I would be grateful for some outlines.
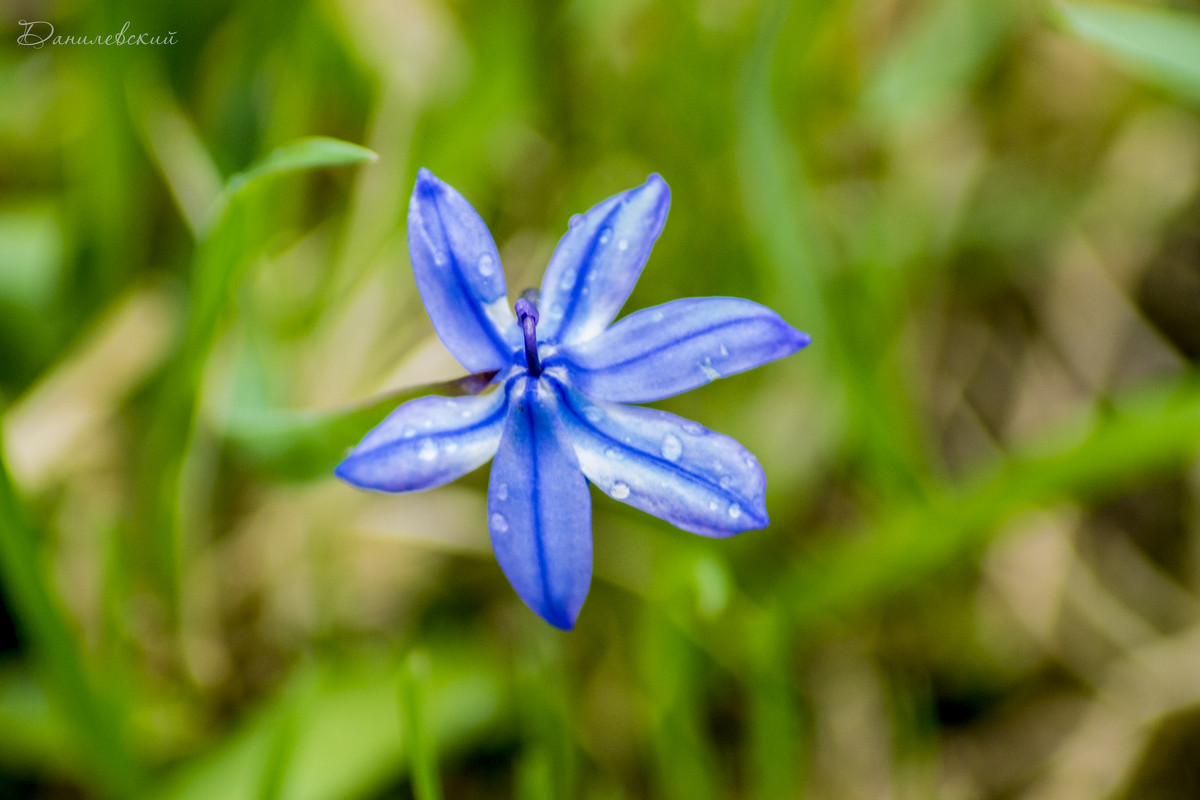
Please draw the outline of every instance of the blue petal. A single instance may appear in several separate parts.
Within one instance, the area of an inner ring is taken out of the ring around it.
[[[482,396],[450,398],[428,396],[403,404],[367,435],[335,470],[335,474],[347,482],[362,488],[393,492],[423,490],[444,484],[486,463],[496,451],[503,430],[508,399],[504,388]]]
[[[410,257],[418,289],[435,331],[448,350],[468,371],[475,372],[501,368],[508,360],[513,348],[520,344],[520,332],[507,301],[505,281],[496,247],[486,226],[472,207],[458,192],[425,169],[420,169],[409,208],[408,233]]]
[[[527,605],[550,624],[563,629],[571,629],[586,596],[591,578],[592,552],[590,521],[590,496],[578,462],[559,417],[558,398],[550,383],[544,379],[518,382],[514,390],[507,423],[492,469],[488,496],[489,528],[496,558],[517,593]]]
[[[659,175],[653,173],[644,185],[607,199],[583,215],[572,218],[570,227],[553,254],[542,283],[539,306],[542,315],[538,330],[541,340],[568,343],[585,340],[603,331],[614,319],[632,290],[666,219],[670,198],[669,188]]]
[[[584,475],[609,495],[679,527],[702,535],[720,537],[766,526],[769,521],[765,506],[765,476],[755,457],[733,439],[708,430],[695,423],[658,410],[603,402],[594,403],[573,390],[563,389],[563,418]]]
[[[633,313],[591,340],[564,348],[546,360],[546,367],[565,366],[569,382],[590,398],[620,402],[648,402],[678,394],[720,377],[740,372],[788,355],[810,344],[810,337],[786,324],[774,311],[750,301],[736,298],[696,298],[679,300]]]

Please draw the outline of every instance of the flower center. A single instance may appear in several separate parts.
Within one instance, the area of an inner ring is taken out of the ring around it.
[[[538,312],[535,302],[523,294],[516,302],[514,307],[519,325],[522,329],[524,338],[524,348],[529,374],[535,378],[541,375],[542,369],[538,355],[536,333],[536,326],[538,319]]]

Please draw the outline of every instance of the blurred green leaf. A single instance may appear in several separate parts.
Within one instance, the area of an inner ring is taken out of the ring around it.
[[[0,299],[34,309],[42,308],[52,299],[59,286],[62,271],[63,251],[63,233],[61,223],[50,209],[35,208],[0,211]]]
[[[410,767],[416,800],[439,800],[443,797],[438,769],[436,741],[432,722],[428,717],[427,698],[430,686],[431,660],[427,652],[419,650],[409,654],[401,677],[400,710],[405,737],[407,741]]]
[[[328,477],[347,452],[399,405],[425,395],[458,396],[477,394],[487,388],[494,373],[489,372],[436,384],[431,384],[395,391],[352,408],[328,412],[292,411],[269,409],[235,409],[226,424],[225,436],[233,447],[267,474],[279,480],[303,481]]]
[[[45,539],[27,520],[17,490],[10,477],[0,441],[0,576],[11,600],[15,619],[20,629],[31,641],[39,675],[64,717],[70,721],[81,761],[87,765],[102,795],[117,798],[131,797],[142,782],[141,768],[130,749],[124,723],[126,715],[114,698],[102,692],[89,674],[67,616],[49,579],[38,544]],[[3,417],[0,413],[0,430],[3,426]]]
[[[377,160],[377,155],[366,147],[327,137],[311,137],[301,139],[278,148],[246,170],[231,177],[227,184],[227,191],[231,194],[243,191],[257,181],[291,172],[321,167],[346,165]]]
[[[874,119],[891,127],[902,128],[925,119],[947,103],[963,97],[965,88],[977,75],[1016,17],[1018,4],[988,0],[941,0],[923,4],[910,24],[876,67],[873,78],[863,90],[862,100],[867,111]]]
[[[186,335],[170,372],[165,376],[148,431],[146,449],[149,457],[142,462],[144,485],[139,493],[141,528],[150,535],[156,574],[161,590],[167,595],[172,613],[178,613],[180,563],[183,555],[180,505],[185,489],[182,476],[188,454],[203,370],[231,294],[253,259],[260,253],[276,220],[264,210],[260,189],[273,178],[304,169],[358,163],[374,157],[370,150],[337,140],[315,136],[282,146],[242,173],[231,178],[194,254],[191,272],[190,311]]]
[[[1195,103],[1200,103],[1200,14],[1165,9],[1109,3],[1077,2],[1058,2],[1057,6],[1067,28],[1077,35],[1117,55],[1143,77]]]
[[[1192,380],[1143,391],[1122,400],[1081,437],[1077,428],[1063,428],[985,472],[962,488],[944,487],[933,499],[894,509],[862,536],[845,537],[808,555],[789,575],[780,591],[790,598],[793,623],[806,638],[835,623],[846,614],[877,604],[883,599],[927,581],[954,564],[969,560],[999,531],[1004,522],[1023,510],[1067,497],[1086,497],[1123,487],[1192,456],[1200,449],[1200,382]]]
[[[322,800],[366,796],[404,774],[406,742],[395,706],[398,688],[398,659],[390,653],[362,652],[317,660],[297,670],[286,688],[216,744],[212,751],[179,766],[150,797],[159,800],[254,800],[264,785],[264,777],[274,768],[272,752],[277,745],[281,719],[292,713],[295,718],[294,737],[278,796],[290,800]],[[505,713],[500,675],[490,666],[491,658],[474,643],[454,641],[436,648],[439,667],[437,678],[431,681],[428,703],[429,730],[449,750],[455,750],[478,738]]]

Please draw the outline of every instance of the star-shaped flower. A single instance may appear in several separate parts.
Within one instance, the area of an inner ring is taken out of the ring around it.
[[[592,563],[590,480],[610,496],[697,534],[719,537],[767,526],[765,476],[755,457],[734,440],[666,412],[623,404],[655,401],[793,353],[809,343],[809,337],[786,324],[774,311],[747,300],[723,297],[682,299],[636,312],[611,325],[631,291],[664,224],[671,194],[659,175],[574,217],[553,255],[536,298],[529,291],[510,308],[496,246],[482,219],[458,192],[422,168],[408,210],[408,242],[417,286],[437,335],[453,356],[472,373],[496,371],[493,391],[476,397],[425,397],[403,404],[364,438],[335,471],[340,478],[359,487],[390,492],[418,491],[445,484],[493,459],[488,494],[488,526],[496,558],[516,592],[531,609],[557,628],[572,629],[589,587]]]

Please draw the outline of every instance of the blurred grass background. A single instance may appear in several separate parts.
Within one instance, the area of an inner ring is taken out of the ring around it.
[[[1200,7],[1195,2],[1053,5],[1035,0],[571,1],[310,0],[195,3],[5,1],[0,19],[11,34],[0,51],[0,276],[0,798],[807,798],[1192,798],[1200,796],[1200,381]],[[523,608],[491,558],[485,524],[486,469],[436,491],[397,497],[361,494],[328,475],[328,460],[398,399],[370,399],[462,374],[432,335],[407,264],[403,211],[420,165],[459,188],[491,226],[514,294],[535,284],[569,217],[659,171],[674,191],[670,219],[627,309],[687,296],[734,295],[762,301],[815,339],[801,355],[658,404],[743,441],[766,468],[771,528],[724,541],[701,540],[598,495],[594,504],[595,580],[576,632],[560,635]],[[47,20],[63,35],[176,31],[175,46],[18,46],[19,20]]]

